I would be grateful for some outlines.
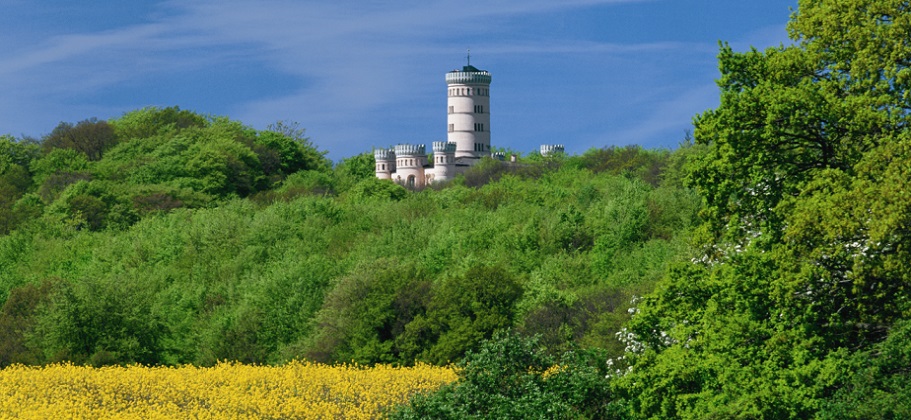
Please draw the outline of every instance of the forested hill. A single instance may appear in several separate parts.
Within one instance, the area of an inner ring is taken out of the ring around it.
[[[735,52],[724,43],[719,52],[720,105],[695,117],[694,139],[675,151],[643,150],[635,147],[594,149],[579,156],[524,156],[516,165],[486,160],[449,184],[418,192],[372,178],[373,157],[360,154],[331,167],[293,125],[259,133],[227,119],[206,118],[176,109],[142,109],[112,121],[61,125],[39,143],[3,138],[0,166],[0,364],[69,360],[79,363],[209,364],[222,359],[272,363],[297,358],[329,361],[446,363],[462,358],[460,381],[397,412],[398,418],[522,418],[548,416],[571,418],[813,418],[834,419],[911,418],[911,32],[911,11],[906,0],[801,0],[787,28],[794,43],[762,51]]]
[[[0,364],[66,361],[94,364],[211,364],[221,359],[271,364],[299,358],[322,361],[413,363],[418,360],[444,364],[456,360],[498,330],[510,329],[526,336],[538,334],[554,353],[573,346],[607,349],[616,357],[624,350],[615,336],[627,318],[631,300],[651,290],[672,260],[685,255],[700,200],[680,184],[681,164],[692,146],[674,152],[633,147],[596,149],[579,156],[523,156],[517,165],[488,160],[453,182],[417,192],[374,178],[372,155],[363,153],[332,166],[295,125],[279,124],[261,132],[224,118],[209,118],[175,108],[150,108],[130,112],[115,120],[62,124],[38,142],[3,137],[0,219]]]

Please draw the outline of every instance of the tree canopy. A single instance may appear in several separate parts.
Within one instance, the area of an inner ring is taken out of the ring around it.
[[[616,382],[630,397],[634,413],[641,416],[696,418],[712,417],[801,418],[830,415],[841,418],[864,418],[871,413],[900,412],[906,408],[887,406],[910,396],[906,387],[888,385],[908,382],[906,369],[874,369],[887,363],[884,349],[910,345],[902,328],[909,315],[911,215],[908,197],[911,136],[908,123],[911,75],[911,15],[907,1],[825,0],[801,1],[788,26],[794,44],[761,51],[735,52],[724,44],[719,55],[721,105],[695,118],[695,142],[706,147],[706,153],[690,164],[688,181],[704,199],[705,224],[698,236],[699,254],[672,269],[664,285],[640,304],[627,336],[631,371]],[[861,359],[867,368],[861,374],[853,368]],[[829,403],[834,395],[841,402],[836,411]]]

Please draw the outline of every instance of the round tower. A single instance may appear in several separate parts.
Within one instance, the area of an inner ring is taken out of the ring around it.
[[[396,163],[396,171],[394,181],[408,188],[423,188],[425,179],[424,167],[427,158],[424,145],[402,144],[398,144],[394,148]]]
[[[375,172],[377,179],[392,179],[392,174],[396,172],[396,155],[394,149],[375,149],[374,153],[376,165]]]
[[[447,141],[456,144],[455,158],[469,158],[466,163],[472,164],[482,157],[490,155],[490,113],[489,88],[491,81],[491,74],[484,70],[480,70],[470,65],[470,62],[460,70],[449,71],[445,77],[448,88],[448,130]]]
[[[547,156],[559,153],[565,153],[565,149],[564,145],[560,144],[542,144],[540,147],[540,154],[543,156]]]
[[[433,155],[433,182],[437,182],[450,180],[454,178],[456,174],[455,160],[456,144],[451,142],[436,141],[432,143]]]

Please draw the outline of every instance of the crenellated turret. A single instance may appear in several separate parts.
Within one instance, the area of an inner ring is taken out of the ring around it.
[[[425,174],[424,167],[427,163],[427,158],[424,145],[408,144],[399,144],[394,147],[394,151],[396,158],[396,172],[394,178],[395,181],[409,188],[420,188],[424,186],[425,182]]]
[[[547,156],[558,153],[565,153],[565,149],[564,145],[560,144],[554,144],[550,145],[544,144],[540,146],[540,154],[543,156]]]
[[[392,179],[392,175],[396,170],[396,154],[394,149],[388,149],[383,148],[379,149],[374,149],[374,154],[376,165],[375,171],[377,179]]]
[[[394,147],[394,152],[398,157],[405,156],[421,156],[426,155],[425,149],[425,145],[421,144],[399,144]]]
[[[434,163],[433,172],[433,182],[437,182],[450,180],[454,178],[456,174],[455,155],[457,145],[453,142],[436,141],[432,143]]]

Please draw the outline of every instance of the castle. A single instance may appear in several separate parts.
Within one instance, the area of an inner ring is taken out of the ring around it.
[[[450,180],[478,162],[484,157],[491,157],[490,114],[490,92],[491,74],[485,70],[480,70],[470,64],[470,60],[461,70],[456,69],[446,73],[445,79],[448,87],[447,100],[447,141],[436,141],[432,143],[433,162],[429,162],[424,145],[400,144],[388,149],[374,149],[376,178],[389,179],[409,188],[420,189],[432,183]],[[541,145],[541,151],[543,155],[564,151],[563,145]],[[502,154],[495,154],[496,158],[503,159]]]

